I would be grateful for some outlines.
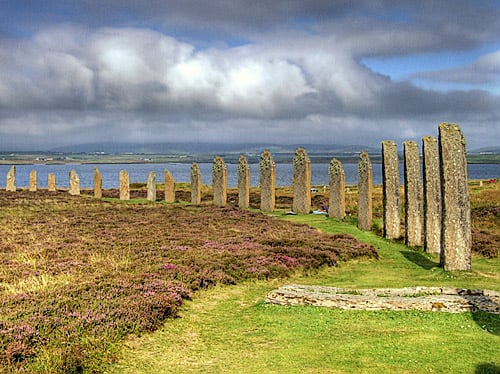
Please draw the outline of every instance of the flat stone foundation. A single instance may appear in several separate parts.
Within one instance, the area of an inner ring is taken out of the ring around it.
[[[410,310],[435,311],[454,313],[482,311],[491,313],[500,314],[500,292],[485,290],[477,290],[443,287],[417,287],[370,289],[355,289],[318,286],[288,285],[272,291],[266,296],[266,302],[285,306],[300,305],[308,305],[350,310]]]

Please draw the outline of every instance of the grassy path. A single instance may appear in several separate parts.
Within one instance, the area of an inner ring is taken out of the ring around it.
[[[500,259],[473,258],[473,272],[445,272],[437,266],[437,259],[409,249],[401,244],[386,241],[373,234],[358,231],[355,226],[318,216],[296,216],[286,218],[298,222],[305,222],[326,232],[345,232],[376,246],[380,254],[379,261],[353,261],[306,276],[299,274],[291,278],[264,282],[252,282],[230,287],[217,287],[195,294],[194,300],[185,304],[179,318],[169,321],[158,332],[128,342],[121,361],[109,370],[110,373],[237,373],[387,373],[498,373],[500,369],[500,316],[483,313],[469,313],[455,314],[411,311],[391,312],[344,311],[309,307],[282,307],[263,303],[266,293],[282,285],[291,283],[314,284],[359,288],[371,287],[436,286],[451,286],[500,290]]]

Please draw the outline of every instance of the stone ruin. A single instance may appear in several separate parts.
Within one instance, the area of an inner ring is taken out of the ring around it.
[[[328,213],[330,217],[334,218],[343,219],[345,216],[345,173],[341,162],[334,158],[330,161],[329,168],[329,189],[330,187],[329,202]]]
[[[311,177],[310,160],[306,150],[302,148],[298,148],[295,152],[293,163],[294,167],[293,172],[293,202],[292,209],[294,213],[309,214],[311,209],[311,186],[310,181]]]
[[[248,209],[250,205],[249,206],[250,196],[250,171],[248,161],[246,157],[242,155],[239,159],[238,166],[237,171],[238,169],[238,206],[243,209]]]
[[[69,194],[75,196],[80,195],[80,181],[79,177],[77,173],[73,168],[69,173]]]
[[[265,151],[261,153],[259,166],[260,170],[260,188],[261,196],[260,209],[263,211],[267,211],[272,212],[275,208],[275,194],[276,172],[276,167],[272,155],[269,151]]]
[[[193,163],[191,167],[190,173],[191,181],[191,204],[196,205],[200,205],[201,203],[201,172],[198,164],[197,163]]]
[[[423,168],[423,192],[424,214],[424,250],[428,253],[440,253],[441,249],[441,188],[440,183],[439,160],[438,145],[436,137],[424,136],[422,139]]]
[[[422,242],[422,220],[421,222],[422,210],[420,168],[420,162],[419,149],[417,143],[410,141],[403,142],[404,150],[404,184],[405,206],[405,244],[411,247],[421,246]]]
[[[172,175],[168,169],[164,169],[164,193],[165,197],[164,198],[165,202],[170,203],[176,202],[175,201],[175,181]]]
[[[129,175],[127,171],[123,170],[121,170],[119,175],[120,185],[120,200],[130,200],[130,184]]]
[[[151,171],[148,175],[147,186],[147,200],[150,201],[156,201],[156,173]]]
[[[15,166],[11,166],[6,176],[6,191],[15,192],[16,190],[15,180],[16,176],[16,168]]]
[[[382,142],[382,182],[383,204],[383,234],[386,239],[398,239],[400,236],[400,224],[401,220],[400,215],[400,187],[399,162],[396,143],[394,141],[386,140]]]
[[[56,177],[54,173],[49,173],[48,176],[48,191],[53,192],[57,191],[56,190]]]
[[[36,192],[37,190],[37,172],[36,170],[32,170],[30,173],[29,180],[29,191],[32,192]]]
[[[98,168],[96,167],[94,167],[94,197],[97,198],[102,198],[102,176]]]
[[[215,206],[224,207],[227,202],[227,168],[224,161],[222,157],[215,157],[212,168],[212,174],[213,198],[213,202]]]
[[[358,228],[365,231],[370,231],[372,227],[372,196],[373,192],[372,173],[372,167],[368,152],[361,152],[358,167]]]

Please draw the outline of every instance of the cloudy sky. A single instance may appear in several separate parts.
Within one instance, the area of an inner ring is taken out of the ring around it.
[[[182,0],[0,0],[0,150],[47,149],[75,144],[102,142],[167,142],[184,141],[347,144],[379,145],[383,139],[420,141],[422,135],[437,135],[437,125],[443,121],[461,124],[470,149],[500,144],[500,1],[424,0],[415,1],[351,0],[218,0],[204,1]]]

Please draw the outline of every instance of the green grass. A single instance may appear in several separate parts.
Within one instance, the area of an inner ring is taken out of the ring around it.
[[[266,292],[288,283],[315,284],[359,288],[375,287],[432,286],[451,286],[500,290],[499,259],[487,259],[473,257],[473,272],[445,272],[437,266],[438,259],[395,242],[385,240],[372,233],[361,232],[354,225],[320,216],[299,216],[285,217],[295,222],[301,222],[331,233],[342,232],[350,234],[377,247],[381,260],[355,260],[340,264],[335,268],[326,268],[308,276],[299,273],[288,279],[249,282],[231,287],[217,287],[194,294],[194,299],[183,306],[179,318],[168,322],[156,333],[128,341],[119,363],[110,368],[109,373],[179,373],[183,372],[206,373],[388,373],[498,373],[500,369],[500,316],[486,313],[465,313],[457,314],[411,311],[391,312],[347,311],[308,307],[286,307],[264,304]]]

